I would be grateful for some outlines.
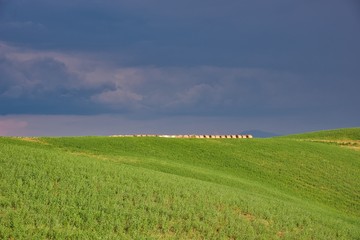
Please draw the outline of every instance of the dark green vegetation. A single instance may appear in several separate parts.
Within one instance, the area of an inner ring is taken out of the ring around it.
[[[360,132],[358,128],[327,132],[323,132],[269,139],[182,139],[85,137],[67,138],[0,138],[0,239],[35,239],[51,238],[118,239],[360,239],[360,150],[341,146],[333,142],[314,142],[312,136],[316,139],[337,139],[359,141]]]

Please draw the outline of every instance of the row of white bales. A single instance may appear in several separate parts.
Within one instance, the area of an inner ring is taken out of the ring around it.
[[[163,135],[145,134],[139,134],[135,135],[111,135],[111,137],[156,137],[173,138],[253,138],[253,136],[251,135]]]

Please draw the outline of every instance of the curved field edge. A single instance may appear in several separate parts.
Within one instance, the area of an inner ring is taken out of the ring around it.
[[[291,135],[279,137],[279,138],[296,139],[300,141],[305,141],[318,142],[328,144],[333,144],[348,148],[349,149],[360,151],[360,128],[347,128],[343,129],[326,130],[308,133]]]
[[[360,140],[360,128],[358,127],[356,128],[345,128],[341,129],[325,130],[306,133],[289,135],[280,137],[278,138],[284,138],[303,139],[307,139],[328,140],[334,140],[338,141],[345,140]]]
[[[298,147],[296,141],[285,140],[225,141],[189,141],[166,139],[115,139],[110,141],[106,138],[64,138],[42,139],[38,142],[32,142],[0,138],[1,161],[0,238],[25,238],[29,236],[36,238],[122,238],[126,239],[141,238],[157,238],[266,239],[288,238],[305,239],[355,239],[359,236],[358,187],[357,181],[348,177],[338,179],[337,190],[318,191],[328,181],[329,186],[336,183],[325,172],[330,169],[340,167],[340,173],[353,169],[355,174],[359,169],[359,156],[356,152],[334,146],[315,143],[301,143]],[[321,167],[323,163],[332,166],[313,176]],[[298,160],[307,157],[309,161],[304,160],[302,168],[295,164]],[[335,154],[336,161],[323,154],[329,151]],[[306,183],[323,179],[319,185]],[[313,166],[313,161],[320,156],[322,160]],[[297,169],[303,171],[298,175],[294,175]],[[330,201],[334,196],[338,203]],[[338,191],[341,196],[332,195]],[[348,212],[353,208],[355,213]]]

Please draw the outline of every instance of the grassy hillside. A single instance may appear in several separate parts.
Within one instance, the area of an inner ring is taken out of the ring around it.
[[[360,151],[320,142],[313,142],[308,134],[301,137],[262,139],[180,139],[87,137],[65,138],[0,138],[0,239],[44,238],[135,239],[350,239],[360,239],[360,185],[358,178],[360,171]],[[350,131],[352,139],[360,133],[360,129],[342,130]],[[338,136],[349,135],[337,132]],[[297,139],[310,139],[306,141]]]
[[[346,129],[327,130],[302,134],[298,134],[281,137],[281,138],[292,139],[296,139],[302,141],[308,141],[325,143],[330,144],[334,144],[360,151],[360,128],[350,128]]]
[[[286,136],[286,138],[308,139],[329,140],[338,140],[336,141],[345,140],[360,140],[360,128],[348,128],[346,129],[325,130],[321,131],[313,132],[303,134],[299,134]]]

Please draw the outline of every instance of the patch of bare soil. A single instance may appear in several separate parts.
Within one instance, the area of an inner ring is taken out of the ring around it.
[[[45,141],[36,137],[19,137],[21,138],[16,138],[23,141],[38,143],[48,145],[50,144]]]
[[[315,139],[310,141],[316,142],[333,143],[334,143],[343,147],[349,148],[355,150],[360,151],[360,140],[317,140]]]

